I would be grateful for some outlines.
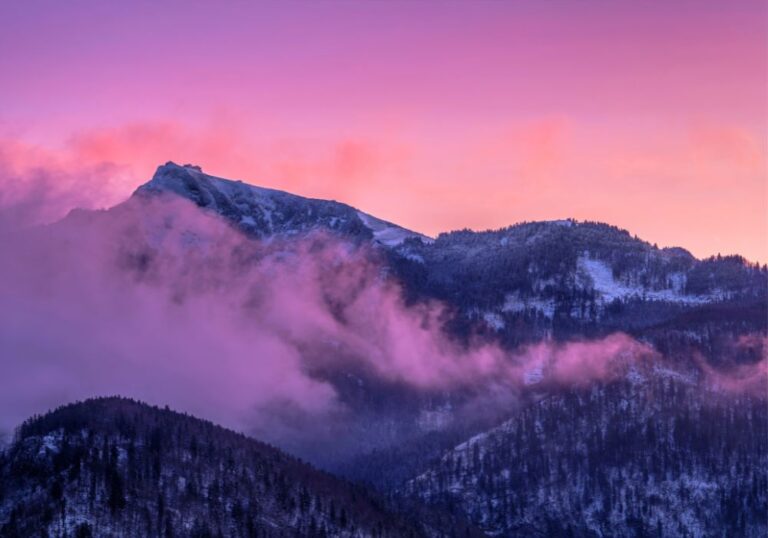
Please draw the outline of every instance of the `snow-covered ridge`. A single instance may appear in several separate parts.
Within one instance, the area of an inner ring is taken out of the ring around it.
[[[384,245],[392,247],[400,244],[409,238],[418,238],[427,243],[433,240],[428,237],[411,231],[386,221],[377,218],[358,210],[357,214],[365,226],[371,230],[374,236],[375,240]]]
[[[200,187],[203,182],[211,193],[216,192],[230,198],[234,197],[239,194],[248,193],[268,200],[273,194],[281,192],[244,183],[238,180],[232,180],[209,175],[202,172],[201,167],[187,164],[182,166],[169,161],[164,165],[159,166],[152,179],[147,183],[139,187],[138,192],[149,190],[173,192],[188,198],[196,186]],[[195,186],[187,180],[195,180]]]
[[[395,247],[409,238],[417,238],[429,243],[430,238],[362,212],[340,202],[308,198],[278,190],[251,185],[240,181],[221,178],[203,173],[199,166],[179,165],[169,162],[159,167],[151,180],[137,189],[136,194],[172,193],[191,200],[199,206],[224,216],[245,231],[258,235],[293,234],[315,228],[322,227],[356,236],[367,229],[374,242],[389,247]]]
[[[662,311],[669,303],[692,309],[711,303],[764,296],[764,289],[757,270],[737,262],[698,260],[682,248],[660,249],[609,224],[570,220],[522,223],[495,231],[477,232],[462,230],[439,235],[435,240],[336,201],[309,198],[205,174],[199,167],[169,163],[159,167],[153,179],[138,189],[136,194],[173,193],[193,202],[202,209],[219,214],[246,234],[267,240],[272,237],[302,235],[315,230],[329,231],[356,244],[371,244],[391,254],[392,266],[405,283],[422,293],[461,305],[462,314],[498,332],[510,331],[510,320],[533,316],[543,324],[559,315],[590,322],[612,314],[608,308],[613,302],[659,303],[658,316],[675,316],[674,310]]]

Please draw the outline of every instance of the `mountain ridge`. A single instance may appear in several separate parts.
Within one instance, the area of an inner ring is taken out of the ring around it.
[[[315,201],[272,190],[279,199],[277,210],[258,198],[265,190],[207,176],[196,167],[171,164],[160,166],[156,183],[140,189],[125,204],[139,208],[138,217],[152,211],[148,226],[134,226],[129,212],[127,252],[118,252],[117,262],[139,279],[163,268],[162,245],[154,239],[167,231],[167,221],[173,221],[173,240],[187,241],[184,219],[173,219],[179,205],[147,203],[168,193],[188,200],[205,214],[257,241],[257,247],[314,265],[326,282],[336,282],[338,255],[316,259],[318,243],[342,241],[342,252],[355,252],[354,259],[363,262],[371,279],[346,281],[339,287],[359,289],[386,281],[406,308],[437,304],[444,311],[434,325],[458,350],[488,344],[512,355],[540,342],[562,343],[574,340],[599,340],[621,332],[688,366],[699,368],[693,357],[701,355],[708,366],[727,369],[756,363],[760,356],[759,346],[747,349],[737,343],[743,338],[766,334],[768,273],[735,257],[699,261],[682,249],[658,249],[613,225],[569,220],[520,224],[490,232],[457,231],[439,235],[433,242],[410,236],[389,245],[378,241],[355,208],[334,202]],[[313,358],[307,358],[308,370],[333,386],[342,401],[357,412],[351,451],[372,450],[408,438],[445,433],[448,441],[475,428],[476,424],[464,424],[458,410],[473,396],[469,393],[421,394],[405,382],[381,381],[373,371],[312,368]],[[347,305],[333,283],[322,294],[335,319],[343,321]],[[228,257],[229,242],[225,241],[220,250],[196,249],[196,259],[206,267]],[[245,270],[258,266],[259,258],[232,257]],[[115,209],[100,213],[97,218],[123,218]],[[291,449],[306,457],[319,452],[291,445]],[[321,464],[334,471],[345,462],[324,460]],[[337,354],[338,349],[319,346],[313,353]],[[210,185],[211,181],[226,182],[220,190]],[[297,248],[309,258],[292,258]],[[186,246],[182,245],[175,255],[183,259]],[[254,224],[243,225],[243,217],[251,217]],[[440,444],[428,442],[430,454]],[[204,234],[207,220],[196,228]]]
[[[221,216],[241,231],[256,238],[296,237],[316,229],[324,229],[356,243],[368,242],[384,248],[391,264],[403,281],[417,279],[431,281],[429,296],[445,300],[451,295],[440,289],[448,276],[449,281],[474,279],[478,262],[493,266],[493,272],[504,271],[507,275],[491,279],[486,287],[499,293],[491,317],[503,317],[505,311],[528,310],[527,299],[531,297],[539,310],[550,318],[569,305],[556,305],[554,298],[565,290],[597,295],[605,306],[615,298],[628,299],[635,296],[644,300],[667,302],[704,303],[726,300],[748,288],[760,288],[759,280],[749,276],[750,271],[768,274],[768,269],[748,262],[739,255],[698,259],[682,247],[658,247],[616,226],[600,222],[567,220],[523,222],[495,230],[473,231],[468,229],[443,232],[433,239],[361,211],[343,202],[308,198],[279,190],[256,186],[205,174],[199,166],[168,163],[159,167],[150,181],[137,188],[133,197],[170,193],[189,200],[202,209]],[[483,310],[482,304],[470,304],[471,308]],[[582,310],[596,307],[583,303]],[[467,302],[478,303],[477,299],[465,298]]]
[[[404,511],[396,511],[383,499],[362,487],[321,471],[274,447],[206,420],[114,395],[71,403],[25,421],[17,430],[13,443],[0,454],[0,535],[11,538],[45,530],[56,535],[113,537],[178,536],[199,538],[219,536],[397,537],[450,536],[451,532],[438,527],[459,529],[468,536],[482,535],[465,524],[437,512],[412,508],[418,519]]]
[[[560,219],[546,220],[522,221],[498,228],[476,229],[464,228],[442,231],[434,238],[422,233],[414,231],[361,210],[345,202],[329,199],[308,197],[277,188],[267,187],[245,181],[225,178],[205,173],[200,166],[191,164],[180,165],[168,160],[165,164],[158,166],[152,178],[135,189],[132,196],[140,196],[151,193],[170,192],[191,200],[200,206],[213,211],[218,209],[213,202],[199,187],[207,183],[224,186],[220,191],[239,191],[250,190],[268,198],[275,197],[291,198],[312,204],[329,204],[353,210],[380,223],[400,229],[411,237],[418,238],[431,242],[439,238],[464,234],[501,234],[532,226],[561,227],[571,228],[586,225],[597,227],[639,242],[658,251],[699,261],[721,257],[740,257],[747,263],[755,265],[736,253],[724,255],[718,254],[699,258],[683,247],[678,245],[660,247],[633,234],[627,229],[603,221],[580,220],[569,217]]]
[[[754,398],[748,395],[728,395],[704,388],[693,379],[655,366],[651,371],[633,368],[617,383],[564,391],[544,398],[517,411],[509,420],[453,447],[404,484],[400,493],[463,513],[492,536],[657,536],[672,537],[699,536],[763,536],[768,529],[767,451],[768,425],[764,395]]]
[[[622,469],[669,483],[669,506],[680,537],[719,528],[761,531],[755,515],[768,481],[747,465],[765,462],[765,406],[748,391],[764,385],[768,272],[736,256],[698,260],[683,249],[659,249],[612,225],[569,220],[525,223],[489,232],[456,231],[426,238],[337,202],[310,199],[208,176],[196,167],[167,164],[127,201],[108,210],[73,215],[50,229],[40,253],[23,270],[41,267],[41,280],[20,278],[19,301],[33,295],[31,312],[47,314],[51,278],[67,315],[83,310],[75,332],[86,345],[67,356],[74,368],[81,353],[89,356],[94,318],[82,290],[98,298],[117,296],[95,312],[108,319],[123,304],[129,307],[101,332],[118,335],[96,351],[92,364],[122,366],[122,356],[144,359],[149,374],[156,363],[182,367],[182,374],[163,380],[184,380],[184,358],[201,365],[202,384],[219,379],[209,399],[222,421],[218,390],[239,387],[245,395],[226,412],[239,412],[253,400],[257,378],[284,345],[300,392],[320,381],[333,397],[328,414],[315,415],[282,399],[284,384],[276,380],[277,393],[254,405],[254,433],[352,481],[369,484],[408,507],[411,495],[438,508],[416,514],[439,536],[448,513],[502,536],[647,535],[665,523],[654,496],[643,497],[643,480],[626,481]],[[354,510],[341,519],[337,503],[297,513],[302,493],[283,479],[298,462],[263,448],[274,471],[256,473],[246,465],[229,474],[228,450],[237,451],[241,438],[160,410],[138,412],[128,423],[90,403],[91,427],[78,421],[63,435],[42,427],[45,417],[27,424],[0,464],[0,518],[16,536],[52,524],[55,536],[82,532],[66,507],[92,511],[107,526],[119,512],[136,535],[162,535],[172,510],[171,529],[185,536],[249,536],[250,526],[267,535],[345,535],[352,520],[359,531],[367,520]],[[638,370],[617,379],[611,361],[637,345],[648,351],[652,376]],[[716,413],[702,413],[714,382],[722,382],[725,403]],[[653,415],[635,411],[646,402],[638,390],[643,376],[654,384],[648,402],[662,402]],[[285,333],[277,348],[244,345],[263,331],[270,336]],[[721,448],[734,444],[733,425],[745,439],[735,462]],[[235,509],[222,490],[238,491],[248,506]],[[133,348],[134,326],[145,339],[163,345]],[[731,518],[739,498],[749,500],[751,513]],[[474,375],[472,366],[492,358],[490,375]],[[65,264],[48,263],[50,246],[63,250]],[[646,444],[639,454],[631,447],[661,435],[673,441]],[[697,494],[694,515],[677,509]],[[140,381],[127,390],[143,391],[146,371],[137,369]],[[16,354],[21,365],[31,348],[25,343]],[[42,358],[58,357],[57,338]],[[175,402],[169,384],[154,387]],[[81,378],[73,375],[72,394],[81,391]],[[714,487],[690,486],[698,476]],[[617,465],[605,472],[596,463],[613,461]],[[639,513],[627,500],[642,497]],[[211,336],[194,346],[197,331]],[[402,525],[421,533],[408,516]],[[74,446],[79,457],[59,456]],[[301,323],[314,312],[318,324]],[[445,369],[457,375],[431,378]],[[131,301],[140,295],[152,308]],[[569,468],[578,474],[569,489]],[[655,446],[665,454],[652,460]]]
[[[558,340],[600,337],[619,331],[666,348],[694,348],[718,362],[723,343],[711,342],[710,319],[719,318],[717,332],[731,340],[743,334],[765,331],[768,318],[768,268],[752,264],[739,256],[721,256],[700,260],[681,247],[659,248],[611,224],[567,219],[556,221],[524,222],[496,230],[478,232],[463,230],[442,233],[433,239],[360,211],[344,203],[309,198],[204,174],[198,166],[169,163],[159,166],[152,180],[137,188],[133,196],[121,205],[140,204],[144,200],[166,195],[189,201],[207,214],[216,216],[245,236],[267,242],[300,240],[319,230],[356,248],[372,246],[376,253],[372,258],[383,276],[396,282],[408,304],[438,301],[452,313],[445,325],[449,333],[466,342],[479,333],[509,349],[551,338]],[[120,206],[100,213],[105,219]],[[163,226],[161,214],[151,226]]]
[[[332,230],[377,241],[392,247],[408,237],[431,241],[428,237],[361,211],[343,202],[306,197],[284,191],[254,185],[237,180],[232,180],[204,174],[198,165],[178,165],[170,161],[158,167],[151,180],[137,188],[132,196],[140,196],[164,193],[172,193],[192,201],[200,207],[220,214],[239,226],[244,232],[261,236],[277,233],[294,234],[309,227],[310,222],[319,223]]]

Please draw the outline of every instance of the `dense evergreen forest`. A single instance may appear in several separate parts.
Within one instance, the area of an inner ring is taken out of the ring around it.
[[[63,407],[22,423],[12,444],[0,457],[0,536],[7,537],[191,537],[369,537],[474,536],[473,531],[453,518],[427,513],[404,515],[393,513],[383,498],[349,482],[342,481],[272,447],[205,421],[122,398],[103,398]]]

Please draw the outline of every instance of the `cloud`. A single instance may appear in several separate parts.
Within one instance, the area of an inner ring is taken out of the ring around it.
[[[759,132],[736,124],[703,122],[663,127],[645,123],[628,128],[614,122],[591,122],[571,116],[533,117],[521,122],[502,118],[491,124],[451,133],[439,129],[430,131],[407,123],[327,130],[246,121],[230,113],[217,113],[200,122],[158,119],[78,131],[56,149],[33,146],[7,137],[2,157],[26,162],[25,175],[37,168],[56,169],[69,176],[95,174],[87,200],[72,200],[92,207],[107,206],[129,195],[136,186],[146,181],[157,165],[168,160],[196,163],[217,174],[318,198],[336,199],[429,235],[466,227],[481,229],[502,227],[520,221],[572,217],[616,224],[663,246],[683,246],[700,257],[720,253],[739,253],[753,260],[765,259],[766,169],[767,155]],[[654,218],[649,218],[648,207],[654,207]],[[5,190],[5,182],[0,175],[0,190]]]
[[[340,375],[374,386],[400,387],[415,394],[466,394],[465,411],[475,408],[503,413],[529,383],[543,389],[579,386],[623,375],[628,364],[658,358],[654,350],[621,333],[592,341],[542,342],[511,352],[478,338],[467,347],[446,336],[442,325],[453,313],[439,302],[405,305],[398,283],[383,276],[379,252],[318,232],[298,240],[255,241],[244,236],[218,217],[174,196],[135,197],[107,211],[75,212],[54,225],[26,227],[0,220],[4,254],[0,260],[0,429],[9,429],[29,415],[75,399],[115,393],[173,406],[243,430],[254,431],[274,441],[307,442],[323,435],[332,442],[349,433],[357,405],[338,389]],[[704,371],[722,386],[736,390],[765,378],[764,361],[754,370],[724,374],[710,369]],[[20,182],[31,190],[18,198],[35,213],[50,201],[36,193],[34,180]],[[74,193],[83,190],[95,175],[71,178]],[[735,346],[750,354],[765,344],[747,339]],[[39,172],[44,183],[55,179],[55,171]],[[7,216],[17,212],[9,205]]]
[[[383,277],[377,253],[319,233],[300,240],[259,242],[248,239],[217,218],[178,198],[132,199],[108,211],[76,212],[54,226],[27,226],[63,215],[73,205],[96,207],[117,196],[112,185],[126,171],[117,162],[123,145],[110,136],[76,142],[74,154],[59,154],[9,141],[0,144],[0,240],[4,248],[0,268],[0,429],[9,429],[25,417],[61,403],[90,396],[118,393],[179,408],[237,428],[258,432],[271,438],[324,435],[331,439],[345,431],[357,408],[339,388],[339,375],[375,386],[400,387],[415,394],[469,394],[465,407],[503,412],[530,383],[538,389],[579,386],[621,375],[627,364],[657,357],[652,349],[620,333],[595,341],[543,342],[512,352],[478,339],[466,347],[447,337],[442,328],[452,312],[440,303],[404,304],[398,283]],[[700,365],[710,382],[728,391],[755,391],[766,378],[764,356],[747,367],[725,373]],[[376,152],[350,142],[331,162],[351,176],[368,174],[376,165]],[[179,135],[173,126],[152,131],[141,128],[117,135],[140,143]],[[735,343],[734,353],[764,355],[764,341],[752,338]]]
[[[174,121],[145,121],[85,130],[75,133],[60,146],[55,148],[28,143],[17,137],[0,138],[0,205],[20,211],[24,207],[19,198],[21,194],[32,196],[29,206],[39,212],[34,219],[52,221],[76,207],[95,208],[111,206],[128,197],[135,188],[149,179],[157,166],[169,160],[181,163],[195,163],[224,177],[241,178],[268,187],[279,188],[312,197],[335,199],[354,204],[365,199],[371,191],[381,193],[395,188],[390,179],[403,176],[404,168],[411,155],[408,144],[382,134],[358,133],[312,137],[264,132],[257,127],[248,126],[226,114],[219,114],[198,125]],[[45,203],[34,202],[45,195]]]
[[[114,204],[121,199],[121,184],[126,175],[125,167],[114,163],[99,161],[93,162],[79,160],[76,155],[63,152],[55,152],[14,139],[0,139],[0,218],[6,226],[15,223],[21,225],[51,222],[60,218],[75,207],[102,207]]]
[[[705,375],[708,384],[716,390],[729,394],[749,394],[753,396],[764,398],[768,397],[768,338],[763,334],[742,334],[732,342],[731,348],[725,351],[726,358],[733,358],[726,367],[717,369],[711,366],[704,358],[697,354],[694,357],[696,364]]]
[[[613,337],[604,343],[577,343],[567,347],[544,345],[512,358],[495,345],[479,343],[466,349],[445,336],[441,325],[448,314],[440,304],[404,305],[397,283],[382,277],[377,253],[318,233],[299,241],[258,242],[246,238],[215,217],[202,212],[184,199],[135,198],[106,212],[77,212],[53,226],[0,230],[5,250],[0,265],[0,337],[3,359],[0,385],[1,424],[7,429],[33,412],[87,396],[117,393],[175,406],[236,427],[252,427],[253,417],[274,409],[275,401],[299,414],[325,418],[348,412],[332,381],[335,371],[422,391],[462,389],[495,380],[513,387],[522,384],[523,371],[531,360],[551,368],[553,380],[567,384],[569,376],[583,380],[606,376],[609,356],[636,345],[625,337]],[[601,362],[590,370],[589,361]]]

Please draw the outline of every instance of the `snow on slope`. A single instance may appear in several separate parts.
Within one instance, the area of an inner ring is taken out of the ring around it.
[[[591,278],[594,288],[600,295],[604,303],[608,303],[616,299],[625,299],[633,296],[642,297],[649,300],[665,301],[692,304],[700,304],[710,302],[721,297],[713,295],[687,295],[680,292],[680,284],[678,283],[675,289],[651,290],[638,286],[634,286],[615,280],[611,267],[602,261],[582,256],[578,260],[578,270]]]
[[[293,234],[319,227],[355,234],[361,229],[360,224],[369,230],[375,242],[388,247],[396,247],[409,238],[418,238],[425,242],[433,242],[430,238],[357,210],[345,204],[333,201],[307,198],[278,190],[255,186],[239,181],[226,179],[205,174],[199,167],[190,165],[181,166],[171,162],[159,167],[151,180],[136,191],[140,193],[170,192],[193,201],[198,205],[226,217],[245,230],[264,235],[278,234]]]
[[[431,242],[431,239],[423,235],[419,234],[382,220],[362,212],[358,210],[357,214],[365,226],[371,230],[376,241],[386,246],[393,247],[398,245],[409,238],[418,238],[425,242]]]

